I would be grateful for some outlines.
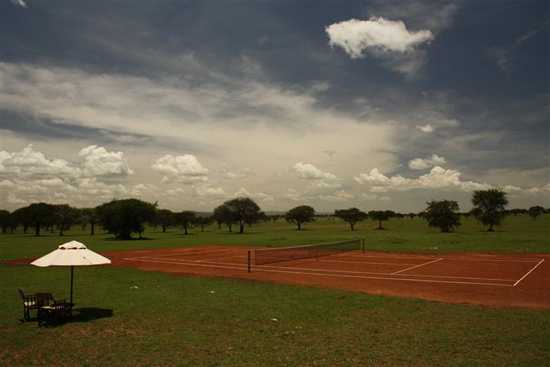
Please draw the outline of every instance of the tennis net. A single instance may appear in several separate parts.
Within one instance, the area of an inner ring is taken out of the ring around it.
[[[351,240],[300,246],[263,249],[258,249],[254,250],[254,265],[264,265],[274,263],[301,259],[316,258],[356,250],[363,250],[363,239],[356,239]]]

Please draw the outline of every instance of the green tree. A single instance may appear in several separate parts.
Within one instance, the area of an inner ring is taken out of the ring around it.
[[[166,233],[167,228],[175,224],[176,220],[176,216],[175,213],[167,209],[161,209],[157,211],[156,221],[161,225],[163,234],[165,231]]]
[[[354,231],[356,223],[364,220],[368,217],[366,213],[356,208],[350,208],[346,209],[336,210],[334,216],[341,219],[346,222],[350,225],[351,231]]]
[[[9,211],[5,210],[0,210],[0,226],[2,229],[2,233],[7,233],[8,228],[10,228],[11,222],[11,215]]]
[[[232,225],[237,222],[236,213],[232,211],[232,209],[225,204],[223,204],[215,208],[213,215],[214,218],[218,224],[219,228],[223,223],[228,227],[228,231],[232,233]]]
[[[42,203],[33,203],[28,206],[23,208],[19,211],[19,215],[24,223],[26,223],[30,226],[35,228],[35,236],[40,236],[41,228],[50,225],[54,220],[54,207],[49,204],[40,202]]]
[[[201,232],[204,232],[204,228],[214,222],[214,220],[213,216],[207,215],[200,215],[202,216],[197,216],[196,220],[195,218],[195,223],[201,228]]]
[[[428,207],[426,208],[424,217],[428,222],[428,226],[439,228],[443,233],[452,232],[460,223],[459,204],[455,201],[442,200],[444,201],[431,201],[427,203]]]
[[[54,212],[54,216],[53,221],[57,226],[59,230],[59,236],[64,236],[64,231],[69,229],[79,218],[79,211],[76,209],[66,204],[62,204],[53,206]]]
[[[383,211],[379,210],[372,210],[374,211],[369,211],[368,216],[373,220],[378,221],[378,225],[377,230],[383,230],[382,222],[384,221],[388,221],[391,217],[393,217],[395,213],[393,211],[387,210]]]
[[[472,200],[473,208],[472,213],[480,222],[488,227],[487,231],[492,232],[494,231],[494,226],[499,225],[506,214],[506,210],[505,208],[508,203],[505,192],[499,189],[490,189],[488,190],[481,190],[473,192]]]
[[[194,223],[196,219],[196,215],[194,212],[190,211],[183,211],[176,214],[176,219],[178,224],[181,225],[184,230],[184,234],[188,236],[188,230]]]
[[[544,214],[545,213],[545,209],[541,206],[533,206],[529,208],[527,212],[528,212],[529,216],[535,219],[539,216]]]
[[[156,209],[154,204],[149,203],[136,199],[126,199],[124,200],[116,200],[100,205],[96,209],[100,223],[107,232],[114,235],[118,239],[132,239],[132,233],[137,233],[141,236],[145,228],[144,223],[154,220],[156,213]]]
[[[95,227],[96,225],[99,221],[99,217],[96,208],[82,208],[84,209],[79,209],[80,213],[80,223],[83,225],[83,229],[85,229],[86,224],[90,224],[90,234],[91,236],[95,235]]]
[[[28,228],[31,227],[30,218],[27,214],[28,208],[29,207],[23,207],[17,209],[13,212],[11,214],[16,225],[21,224],[23,227],[23,233],[27,235]]]
[[[302,229],[302,225],[305,223],[313,222],[315,218],[315,211],[313,207],[305,205],[301,205],[303,206],[298,206],[290,210],[286,213],[285,218],[287,222],[295,224],[297,227],[298,232]]]
[[[228,207],[233,214],[236,222],[239,224],[239,233],[244,233],[244,228],[245,224],[251,224],[256,222],[264,217],[264,215],[260,208],[252,199],[245,197],[240,197],[235,199],[229,200],[223,204]]]

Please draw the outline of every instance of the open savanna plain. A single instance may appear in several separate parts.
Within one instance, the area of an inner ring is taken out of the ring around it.
[[[36,322],[20,323],[22,307],[16,288],[30,292],[49,291],[57,297],[67,297],[69,274],[67,268],[37,268],[29,266],[0,264],[0,365],[11,366],[98,366],[481,366],[550,366],[550,310],[451,304],[336,290],[230,279],[180,276],[120,267],[106,266],[76,269],[75,298],[77,313],[72,321],[55,327],[38,328]],[[367,250],[430,254],[463,253],[533,254],[550,252],[550,215],[534,220],[526,216],[508,217],[495,233],[487,233],[474,219],[465,219],[455,233],[443,234],[429,227],[420,219],[393,219],[384,223],[385,230],[375,230],[376,222],[361,222],[353,233],[344,222],[323,217],[299,232],[282,220],[254,225],[241,235],[211,225],[202,232],[196,228],[187,237],[174,228],[165,233],[148,227],[143,240],[117,241],[98,230],[94,237],[76,226],[62,237],[49,233],[39,237],[18,233],[0,235],[0,260],[30,259],[43,255],[64,241],[79,240],[99,253],[121,250],[180,248],[207,245],[273,247],[335,241],[359,237],[365,238]]]

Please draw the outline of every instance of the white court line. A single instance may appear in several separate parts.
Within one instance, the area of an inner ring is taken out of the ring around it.
[[[356,261],[350,260],[352,261],[336,260],[325,260],[324,258],[317,261],[321,262],[325,262],[330,263],[330,262],[337,263],[347,263],[362,264],[383,265],[396,265],[400,266],[405,265],[414,265],[416,264],[402,263],[388,263],[378,262],[360,261]],[[307,259],[302,259],[305,260],[309,260]]]
[[[517,286],[517,285],[531,273],[539,266],[544,262],[544,259],[541,259],[536,265],[525,274],[518,280],[513,284],[513,287]]]
[[[311,271],[325,271],[330,272],[353,273],[363,274],[386,275],[395,275],[391,273],[383,272],[353,271],[339,270],[327,269],[311,268],[307,268],[292,266],[284,266],[262,265],[255,265],[254,268],[260,267],[264,268],[283,269],[289,269]],[[456,276],[433,275],[413,274],[395,274],[397,276],[410,276],[428,278],[436,278],[459,279],[482,280],[487,281],[491,281],[514,282],[515,279],[490,278],[480,277]],[[194,262],[198,262],[206,264],[223,265],[230,265],[245,266],[241,263],[235,263],[218,261],[198,260],[194,260]],[[149,257],[140,257],[143,258],[151,258]],[[180,260],[174,259],[175,262]]]
[[[274,270],[255,267],[254,271],[291,274],[311,275],[331,277],[350,278],[370,279],[377,280],[386,280],[405,281],[423,283],[440,283],[447,284],[470,285],[495,286],[506,287],[512,287],[512,285],[495,283],[475,282],[448,281],[442,280],[412,279],[414,278],[395,278],[387,277],[365,276],[339,274],[321,273],[312,273],[292,271]],[[213,268],[228,269],[245,271],[247,267],[241,266],[237,267],[233,266],[213,265],[194,263],[176,262],[172,262],[164,260],[151,260],[136,258],[124,258],[123,260],[137,261],[146,262],[174,264],[191,266]]]
[[[355,271],[337,270],[330,269],[308,268],[293,266],[284,266],[262,265],[255,265],[254,268],[258,268],[289,269],[309,271],[325,271],[330,272],[353,273],[362,274],[385,275],[406,276],[410,276],[428,278],[464,279],[477,280],[491,281],[514,282],[516,279],[489,278],[483,277],[453,276],[438,275],[410,274],[395,274],[384,272]],[[182,264],[190,262],[203,263],[201,264],[224,265],[233,265],[242,267],[246,266],[242,263],[237,263],[221,261],[199,260],[191,260],[169,259],[174,264]],[[143,256],[139,257],[122,259],[125,260],[136,260],[140,259],[153,260],[164,260],[163,258],[159,259],[154,257]]]
[[[539,259],[501,259],[503,258],[495,259],[475,259],[474,256],[478,256],[480,255],[475,255],[464,257],[457,256],[451,253],[449,253],[445,258],[449,260],[457,261],[476,262],[507,262],[530,263],[535,263],[539,261]],[[332,256],[339,257],[344,257],[365,258],[369,257],[378,258],[409,259],[435,259],[436,255],[431,256],[423,255],[396,255],[384,256],[383,254],[379,255],[367,255],[355,254],[343,253],[345,254],[334,255]],[[486,256],[493,256],[491,255],[483,255]]]
[[[391,275],[399,274],[403,272],[421,267],[427,265],[441,261],[444,258],[440,258],[424,263],[413,266],[391,273]]]

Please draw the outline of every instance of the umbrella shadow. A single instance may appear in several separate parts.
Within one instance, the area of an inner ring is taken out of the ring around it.
[[[88,322],[104,318],[108,318],[113,317],[114,313],[112,309],[108,309],[91,307],[84,308],[77,308],[73,309],[72,317],[67,321],[72,322]]]

